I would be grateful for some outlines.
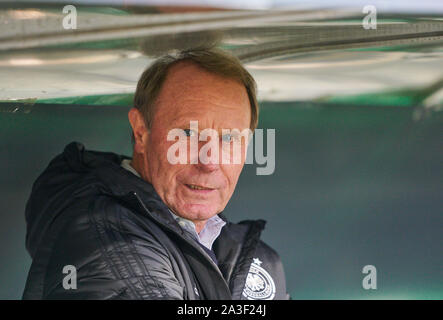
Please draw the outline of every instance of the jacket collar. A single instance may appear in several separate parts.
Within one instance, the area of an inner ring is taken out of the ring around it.
[[[151,184],[147,182],[121,167],[121,162],[125,159],[130,159],[130,157],[123,155],[119,155],[115,153],[86,150],[83,144],[76,142],[72,142],[66,146],[63,154],[71,170],[93,175],[98,181],[98,192],[114,197],[124,199],[129,199],[131,194],[136,193],[143,203],[151,212],[155,213],[156,220],[169,224],[169,223],[176,224],[173,218],[168,213],[168,208],[163,202]]]

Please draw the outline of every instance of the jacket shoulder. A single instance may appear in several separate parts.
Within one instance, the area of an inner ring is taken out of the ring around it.
[[[48,236],[42,245],[50,252],[50,256],[39,255],[34,258],[36,264],[46,264],[44,271],[44,287],[42,298],[55,299],[180,299],[183,293],[183,289],[174,276],[170,258],[166,250],[156,238],[145,219],[127,208],[115,198],[104,195],[97,195],[84,198],[65,210],[48,231]],[[65,289],[64,282],[66,276],[65,271],[67,267],[71,270],[75,270],[77,286],[75,290]]]

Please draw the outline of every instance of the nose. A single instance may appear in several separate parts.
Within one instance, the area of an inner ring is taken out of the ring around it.
[[[216,140],[212,140],[199,145],[199,155],[197,165],[198,169],[206,172],[210,172],[217,171],[220,167],[220,161],[219,156],[220,152],[219,147]]]
[[[199,161],[197,165],[196,165],[198,168],[200,170],[208,173],[211,172],[217,171],[219,168],[219,166],[220,165],[211,163],[205,164]]]

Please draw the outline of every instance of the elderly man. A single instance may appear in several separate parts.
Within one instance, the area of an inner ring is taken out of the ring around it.
[[[217,49],[199,49],[185,51],[158,59],[142,74],[135,93],[134,104],[128,115],[133,132],[133,157],[87,150],[79,143],[71,143],[54,159],[35,182],[26,209],[27,231],[26,244],[33,261],[28,277],[23,299],[287,299],[283,268],[278,254],[258,238],[265,224],[262,220],[231,223],[221,213],[232,195],[244,164],[248,139],[235,133],[255,129],[259,117],[254,80],[237,59]],[[239,161],[234,161],[233,146],[236,142],[242,151]],[[210,129],[213,134],[204,138],[200,137],[205,129]],[[176,156],[185,161],[174,161]]]

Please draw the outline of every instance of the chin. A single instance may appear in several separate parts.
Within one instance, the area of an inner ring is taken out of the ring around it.
[[[206,220],[214,216],[220,212],[223,211],[218,209],[218,207],[213,204],[209,203],[210,204],[185,204],[182,209],[181,212],[183,212],[183,217],[184,217],[191,220]]]

